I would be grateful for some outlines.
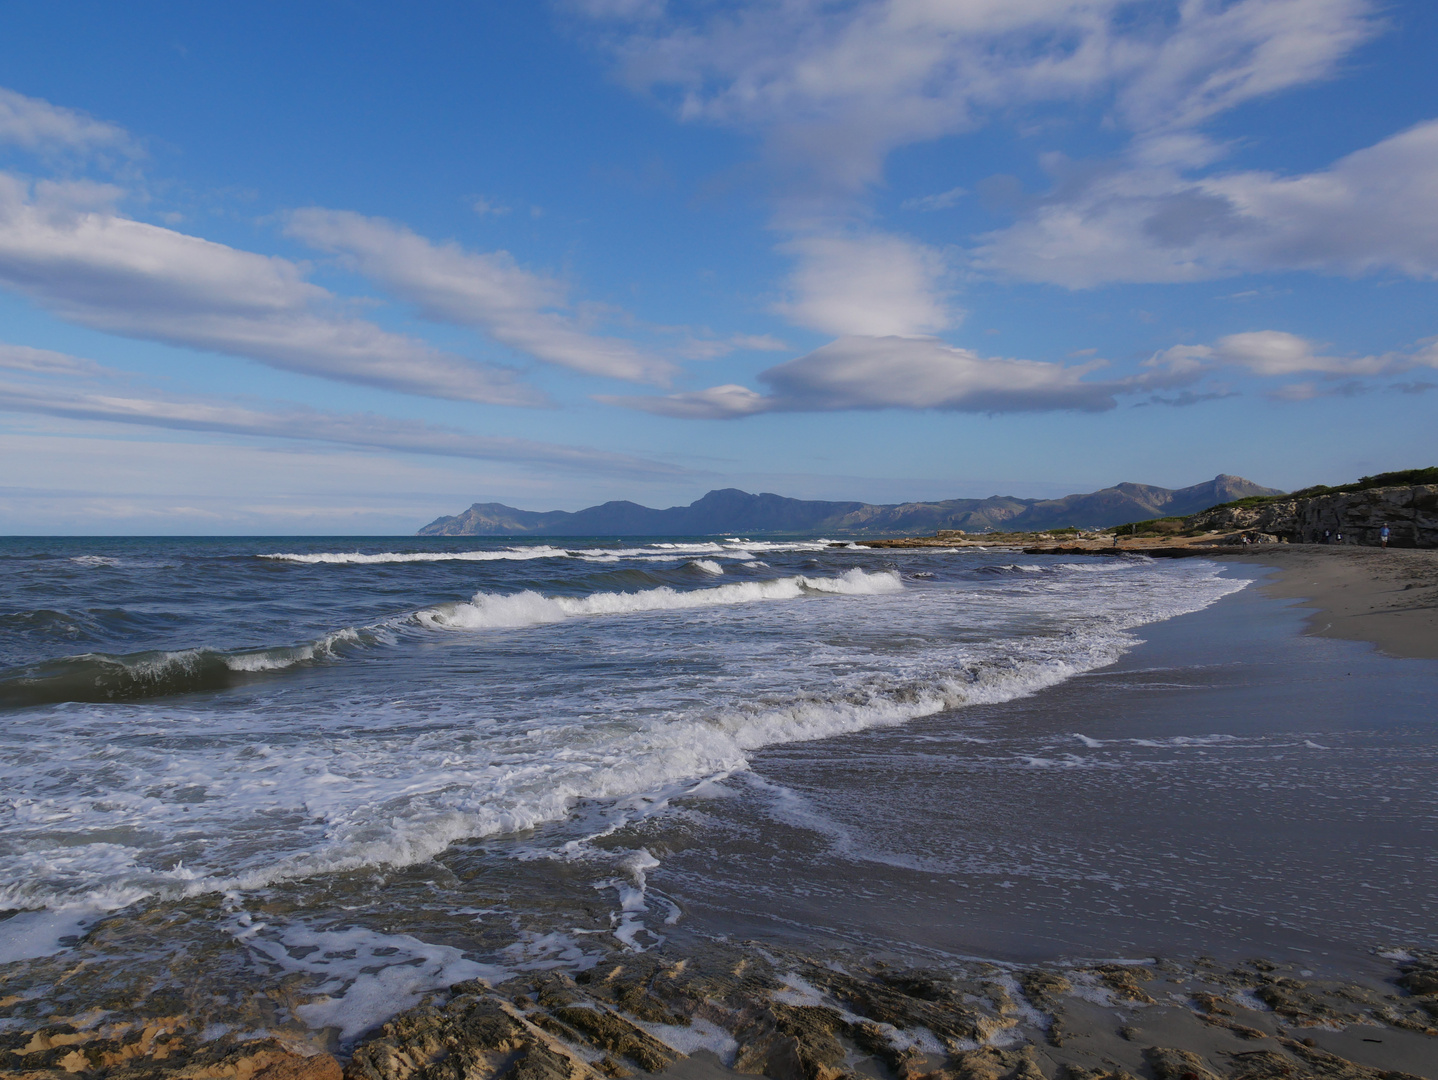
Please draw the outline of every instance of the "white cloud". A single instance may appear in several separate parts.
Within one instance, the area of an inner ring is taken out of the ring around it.
[[[967,189],[960,187],[955,187],[943,192],[931,195],[907,199],[901,205],[901,209],[929,212],[950,208],[957,203],[959,199],[968,193]]]
[[[775,306],[775,310],[801,325],[836,335],[872,336],[930,334],[953,325],[957,320],[939,283],[947,270],[940,252],[917,242],[888,234],[871,233],[847,236],[808,236],[782,244],[780,250],[797,257],[798,265],[790,278],[791,297]]]
[[[850,192],[878,181],[884,155],[895,147],[975,128],[1002,111],[1044,102],[1111,102],[1114,117],[1132,131],[1151,132],[1194,124],[1247,100],[1328,76],[1343,56],[1376,30],[1372,0],[1170,0],[1138,4],[1125,0],[867,0],[839,5],[825,0],[752,0],[743,4],[700,5],[660,18],[655,6],[591,1],[588,12],[597,19],[619,20],[619,32],[606,38],[631,86],[675,94],[680,117],[763,129],[775,160],[811,168],[818,183]]]
[[[1133,38],[1115,34],[1115,40],[1141,48],[1141,60],[1118,94],[1118,106],[1132,128],[1142,131],[1191,126],[1242,103],[1292,87],[1320,80],[1333,72],[1337,61],[1377,32],[1376,5],[1365,0],[1205,0],[1184,0],[1176,5],[1177,20],[1172,30],[1143,48]]]
[[[447,457],[499,461],[575,472],[640,477],[669,477],[686,475],[688,471],[670,464],[578,446],[567,446],[522,439],[481,436],[420,422],[369,414],[341,414],[295,405],[263,408],[220,398],[182,397],[105,383],[103,376],[122,375],[80,358],[18,346],[0,345],[0,366],[30,376],[60,376],[61,382],[32,378],[24,382],[0,382],[0,410],[151,427],[315,442]]]
[[[507,252],[473,253],[454,243],[436,244],[397,224],[348,212],[312,208],[293,213],[286,231],[319,249],[342,254],[355,269],[396,295],[417,305],[426,318],[478,328],[495,340],[535,358],[584,373],[645,382],[667,382],[673,365],[623,340],[589,335],[561,310],[569,306],[563,282],[526,271]]]
[[[765,371],[758,377],[774,389],[768,396],[738,385],[717,386],[703,391],[655,397],[600,398],[606,402],[680,418],[734,418],[759,413],[893,408],[945,410],[988,413],[1063,410],[1101,411],[1115,407],[1114,394],[1124,389],[1121,384],[1084,382],[1082,378],[1100,362],[1071,367],[1023,359],[989,358],[936,340],[889,336],[842,338],[807,355]]]
[[[118,215],[106,205],[116,189],[88,184],[37,183],[32,191],[16,178],[0,173],[0,284],[23,294],[65,319],[112,333],[250,358],[275,367],[337,380],[438,397],[513,405],[542,403],[542,397],[506,369],[474,363],[343,313],[329,292],[305,280],[300,267],[284,258],[254,254]]]
[[[621,396],[599,395],[597,400],[666,416],[688,419],[702,419],[735,418],[779,409],[778,399],[763,395],[742,385],[725,384],[698,391],[659,396]]]
[[[1330,379],[1372,377],[1401,373],[1425,366],[1438,368],[1438,343],[1425,341],[1405,350],[1358,356],[1338,356],[1325,351],[1319,344],[1298,335],[1282,331],[1264,330],[1239,333],[1220,338],[1212,345],[1178,345],[1158,353],[1144,362],[1144,366],[1180,379],[1193,380],[1220,366],[1240,367],[1259,377],[1288,377],[1304,374],[1318,374]],[[1290,400],[1301,391],[1285,389],[1275,392]]]
[[[1171,168],[1121,167],[1101,174],[1074,190],[1045,201],[1014,225],[986,236],[974,253],[976,267],[1004,276],[1083,289],[1113,282],[1185,282],[1261,271],[1296,270],[1355,275],[1387,270],[1421,278],[1438,277],[1438,121],[1429,121],[1344,157],[1327,170],[1289,177],[1251,170],[1191,180]]]
[[[58,150],[77,151],[108,149],[129,153],[133,152],[130,138],[122,128],[93,118],[79,111],[56,106],[40,99],[28,97],[0,86],[0,144],[6,143],[42,153]]]
[[[91,377],[118,374],[111,369],[107,369],[92,361],[57,352],[22,346],[0,343],[0,369],[32,375],[54,375]]]

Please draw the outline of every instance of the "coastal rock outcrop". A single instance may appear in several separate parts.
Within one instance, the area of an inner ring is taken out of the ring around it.
[[[1245,531],[1267,534],[1289,542],[1317,542],[1326,531],[1343,537],[1346,542],[1377,546],[1380,542],[1380,529],[1386,524],[1390,530],[1390,547],[1438,547],[1438,484],[1372,488],[1296,499],[1282,499],[1249,505],[1220,506],[1186,519],[1186,527],[1230,532]]]
[[[682,956],[622,952],[572,975],[554,969],[518,974],[493,986],[473,979],[436,990],[360,1038],[345,1066],[328,1053],[305,1055],[273,1038],[206,1038],[204,1017],[180,1014],[137,1027],[99,1009],[76,1023],[0,1030],[0,1080],[629,1080],[648,1074],[678,1078],[762,1076],[772,1080],[1129,1080],[1139,1075],[1164,1080],[1418,1080],[1403,1064],[1432,1060],[1438,955],[1421,950],[1403,954],[1394,977],[1378,985],[1302,978],[1312,973],[1255,959],[1231,968],[1208,960],[1022,968],[975,961],[936,971],[797,953],[778,947],[712,943]],[[1351,1026],[1376,1033],[1371,1039],[1344,1033]]]

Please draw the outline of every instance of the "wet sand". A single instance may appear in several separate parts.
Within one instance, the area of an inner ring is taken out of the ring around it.
[[[1276,579],[1262,587],[1269,596],[1301,599],[1300,607],[1314,609],[1305,632],[1313,635],[1369,642],[1391,656],[1438,659],[1438,551],[1344,546],[1304,545],[1265,545],[1261,549],[1222,555],[1225,559],[1274,567],[1278,572]]]

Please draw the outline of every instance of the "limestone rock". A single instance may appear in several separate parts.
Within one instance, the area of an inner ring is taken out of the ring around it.
[[[1143,1054],[1157,1080],[1221,1080],[1218,1076],[1208,1068],[1199,1056],[1189,1051],[1154,1046],[1146,1049]]]
[[[377,1037],[359,1046],[344,1073],[345,1080],[574,1080],[592,1080],[594,1074],[589,1067],[498,1000],[462,993],[443,1007],[421,1006],[401,1014],[381,1027]]]
[[[1379,529],[1386,523],[1390,529],[1390,547],[1438,547],[1438,485],[1418,485],[1406,487],[1384,487],[1298,499],[1285,499],[1248,506],[1221,507],[1186,518],[1185,526],[1220,531],[1249,531],[1267,534],[1291,542],[1318,542],[1326,530],[1335,535],[1342,534],[1346,543],[1375,546],[1380,543]]]

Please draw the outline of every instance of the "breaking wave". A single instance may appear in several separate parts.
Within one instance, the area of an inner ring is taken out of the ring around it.
[[[206,648],[125,654],[87,653],[20,667],[0,672],[0,708],[21,708],[67,702],[125,701],[189,693],[216,691],[239,685],[259,675],[336,659],[349,647],[377,644],[385,639],[383,628],[341,629],[310,643],[253,650],[224,651]]]
[[[634,592],[603,592],[580,597],[546,596],[528,590],[515,594],[478,593],[468,603],[444,604],[415,613],[414,620],[433,629],[473,629],[527,626],[558,622],[574,617],[691,609],[772,600],[790,600],[812,595],[877,595],[901,591],[903,586],[898,574],[890,571],[868,572],[856,568],[836,577],[793,576],[765,581],[732,583],[705,589],[681,591],[665,586]]]

